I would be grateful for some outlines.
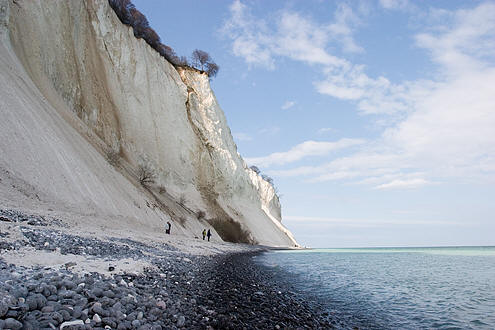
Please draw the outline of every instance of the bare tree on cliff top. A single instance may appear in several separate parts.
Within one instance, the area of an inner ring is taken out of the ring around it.
[[[193,51],[192,56],[192,63],[194,67],[202,71],[204,71],[211,77],[215,77],[219,70],[219,66],[215,63],[207,52],[197,49]]]
[[[216,63],[212,62],[208,62],[206,66],[206,71],[209,77],[215,77],[219,70],[219,66]]]
[[[193,51],[192,56],[192,64],[197,68],[203,71],[205,71],[206,64],[211,61],[211,57],[210,56],[207,52],[197,49]]]

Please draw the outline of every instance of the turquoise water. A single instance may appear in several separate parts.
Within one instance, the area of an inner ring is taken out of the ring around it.
[[[255,258],[282,279],[294,283],[298,290],[321,302],[331,315],[341,321],[342,328],[358,327],[365,329],[495,329],[495,247],[437,247],[433,248],[381,248],[359,249],[321,249],[298,251],[284,251],[267,253]]]

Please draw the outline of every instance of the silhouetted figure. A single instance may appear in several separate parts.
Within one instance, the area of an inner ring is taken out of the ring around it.
[[[208,241],[210,241],[210,237],[212,236],[210,229],[209,228],[207,233]]]
[[[171,232],[171,223],[168,221],[167,220],[168,229],[166,229],[166,234],[170,234]]]
[[[206,235],[207,233],[205,228],[202,233],[203,240],[205,240]]]

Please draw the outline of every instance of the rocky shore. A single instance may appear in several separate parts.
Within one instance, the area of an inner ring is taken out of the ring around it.
[[[276,278],[262,267],[256,266],[252,259],[255,254],[260,253],[260,248],[239,248],[244,252],[226,252],[215,255],[202,255],[187,253],[170,244],[151,242],[147,243],[127,238],[109,237],[104,239],[77,235],[60,226],[62,222],[56,219],[18,214],[14,211],[0,210],[0,254],[0,329],[173,329],[177,328],[198,329],[233,329],[328,328],[333,327],[327,315],[320,313],[317,305],[311,305],[293,291],[289,283],[278,283]],[[60,257],[63,263],[49,266],[36,264],[22,265],[18,260],[11,262],[13,252],[15,257],[31,253],[50,258]],[[100,266],[100,271],[88,271],[83,262],[93,262]]]

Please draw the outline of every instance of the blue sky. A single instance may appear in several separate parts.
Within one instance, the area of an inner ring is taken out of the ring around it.
[[[250,165],[256,165],[265,173],[273,177],[282,201],[283,223],[291,230],[302,245],[320,247],[475,245],[495,245],[495,1],[414,1],[402,0],[346,1],[302,0],[297,1],[135,0],[133,4],[145,14],[164,42],[174,48],[179,55],[189,55],[196,48],[208,51],[220,67],[220,72],[211,84],[226,115],[240,153]]]

